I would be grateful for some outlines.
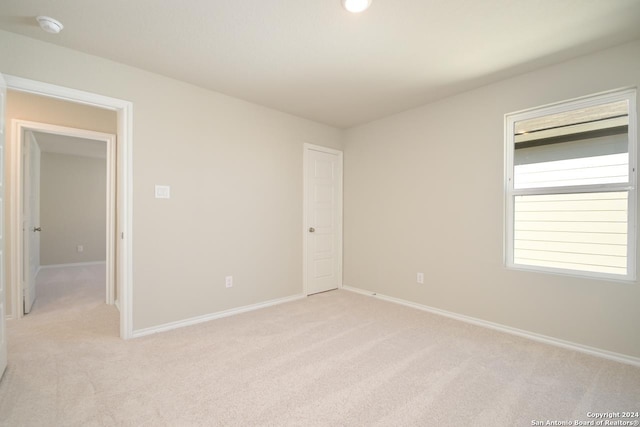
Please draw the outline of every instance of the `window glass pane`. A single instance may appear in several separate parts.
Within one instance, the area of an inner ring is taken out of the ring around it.
[[[514,205],[514,264],[556,268],[623,275],[627,274],[627,238],[628,192],[613,192],[515,196]]]
[[[626,102],[616,102],[516,122],[514,129],[514,189],[601,184],[629,183],[628,109]]]

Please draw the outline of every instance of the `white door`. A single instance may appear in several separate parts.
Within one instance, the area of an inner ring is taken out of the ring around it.
[[[24,313],[28,314],[31,310],[36,297],[36,277],[39,266],[40,240],[40,217],[39,213],[40,185],[40,164],[41,152],[32,131],[26,131],[23,150],[24,157],[23,170],[23,183],[24,187],[23,202],[23,247],[24,251],[23,260],[23,275]]]
[[[342,285],[342,153],[338,151],[321,147],[305,144],[305,193],[304,197],[305,209],[305,263],[304,267],[305,275],[305,291],[307,295],[335,289]]]
[[[0,74],[0,377],[2,376],[7,365],[7,345],[5,323],[5,306],[6,302],[5,297],[5,279],[4,256],[4,185],[5,181],[4,170],[5,125],[5,111],[6,85],[2,74]]]

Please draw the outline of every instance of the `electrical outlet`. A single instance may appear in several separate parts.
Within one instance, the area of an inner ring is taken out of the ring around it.
[[[420,272],[418,272],[416,278],[416,282],[419,284],[424,284],[424,273]]]
[[[77,245],[77,251],[78,253],[82,253],[83,251],[83,245]]]
[[[233,277],[231,276],[226,276],[225,279],[225,285],[228,289],[229,288],[233,286]]]

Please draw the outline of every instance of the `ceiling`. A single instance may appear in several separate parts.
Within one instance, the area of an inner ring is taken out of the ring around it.
[[[42,152],[62,154],[86,157],[106,159],[106,142],[102,141],[69,136],[37,131],[32,132]]]
[[[347,128],[415,107],[444,97],[557,62],[640,38],[640,0],[373,0],[370,9],[356,16],[342,9],[340,0],[192,0],[181,2],[174,0],[1,0],[0,28],[151,71],[242,99],[340,128]],[[57,36],[40,31],[35,20],[36,15],[48,15],[61,21],[66,28]]]

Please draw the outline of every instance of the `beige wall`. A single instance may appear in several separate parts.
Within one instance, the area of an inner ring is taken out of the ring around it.
[[[6,32],[0,32],[0,72],[127,100],[133,102],[133,326],[135,330],[301,293],[302,288],[302,168],[304,142],[342,149],[342,131],[144,71]],[[170,185],[172,199],[154,199],[154,184]],[[224,288],[225,275],[234,275],[234,288]]]
[[[7,134],[5,162],[7,173],[7,185],[5,189],[5,199],[10,201],[12,183],[10,172],[10,164],[12,152],[11,145],[11,120],[16,119],[96,131],[113,134],[117,133],[117,117],[115,112],[75,103],[66,102],[50,98],[14,91],[8,91],[6,103]],[[9,281],[11,266],[11,254],[7,246],[6,251],[7,255],[5,265],[7,284],[6,288],[7,314],[11,314],[13,306],[10,302],[12,297],[12,287]],[[5,206],[5,230],[10,231],[9,224],[10,211],[12,208],[8,202]],[[0,41],[5,33],[0,32]]]
[[[41,235],[40,257],[41,265],[50,265],[102,261],[106,260],[106,159],[84,157],[54,153],[43,152],[41,159],[40,213]],[[78,244],[83,246],[83,252],[76,251]]]
[[[347,131],[345,154],[345,217],[344,284],[477,318],[640,358],[640,334],[636,331],[640,320],[640,287],[638,283],[623,283],[508,270],[503,265],[503,152],[504,114],[602,91],[640,84],[640,41],[540,70],[453,97]],[[425,272],[425,285],[416,284],[416,272]]]

